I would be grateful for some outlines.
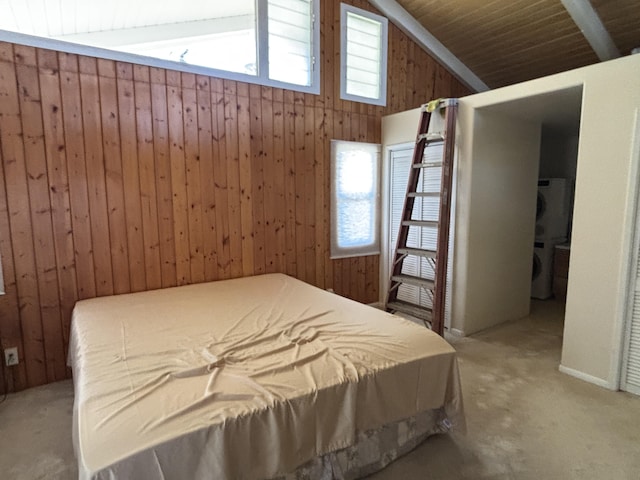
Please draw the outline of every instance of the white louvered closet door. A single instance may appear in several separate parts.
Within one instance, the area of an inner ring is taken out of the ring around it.
[[[634,286],[633,284],[632,304],[630,307],[629,324],[627,330],[627,342],[621,382],[621,388],[626,391],[640,395],[640,238],[636,240]],[[636,235],[640,237],[640,229]]]
[[[391,171],[391,187],[390,191],[391,203],[391,223],[389,231],[390,236],[388,257],[391,264],[395,250],[406,192],[413,152],[412,148],[401,150],[392,150],[390,159]],[[398,299],[417,304],[420,298],[420,288],[402,283],[398,291]],[[404,260],[402,273],[417,276],[419,265],[416,258],[411,256]],[[410,226],[407,246],[418,247],[420,243],[419,229]],[[416,199],[414,210],[419,204],[420,199]],[[392,270],[392,265],[388,271]]]
[[[625,346],[620,382],[621,389],[640,396],[640,200],[638,200],[635,207],[636,213],[636,227],[632,262],[634,271],[630,281],[630,303],[628,307]],[[635,153],[635,163],[640,162],[640,108],[636,112]]]
[[[390,207],[389,250],[388,256],[390,264],[393,260],[402,212],[413,154],[413,148],[398,150],[392,150],[390,160],[390,196],[391,203]],[[437,229],[414,227],[409,228],[408,246],[432,250],[436,250],[437,242]],[[419,287],[403,284],[398,289],[398,299],[432,308],[432,294]],[[415,198],[413,218],[421,218],[437,221],[439,211],[439,198],[435,197]],[[433,264],[427,259],[419,259],[414,256],[409,256],[404,260],[402,273],[430,278],[434,278]],[[427,191],[439,191],[441,179],[441,168],[426,169],[426,175],[421,173],[419,180],[419,189]],[[449,328],[450,324],[451,300],[451,290],[453,235],[453,223],[449,240],[449,259],[447,271],[447,287],[445,306],[445,327]],[[423,161],[439,161],[442,157],[442,145],[428,148]]]

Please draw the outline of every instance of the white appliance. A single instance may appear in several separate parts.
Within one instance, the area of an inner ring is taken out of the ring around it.
[[[533,262],[532,278],[531,297],[538,299],[546,299],[552,296],[553,266],[553,262],[555,245],[563,242],[563,239],[552,239],[554,240],[537,241],[534,243]]]
[[[536,213],[535,240],[545,240],[555,238],[567,238],[571,204],[571,181],[563,178],[544,178],[538,180],[538,189]]]

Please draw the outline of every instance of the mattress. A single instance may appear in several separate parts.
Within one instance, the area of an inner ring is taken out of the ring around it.
[[[409,321],[322,290],[282,274],[265,275],[79,301],[73,310],[69,357],[74,379],[74,443],[81,479],[256,479],[283,476],[316,457],[351,446],[363,432],[430,410],[441,409],[453,426],[465,427],[455,350],[440,337]]]

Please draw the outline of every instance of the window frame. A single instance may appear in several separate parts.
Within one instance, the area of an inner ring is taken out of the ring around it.
[[[340,95],[341,99],[380,106],[386,106],[387,102],[388,50],[388,18],[341,2],[341,12],[340,23],[341,27],[340,46]],[[347,93],[347,36],[348,32],[347,25],[347,15],[350,13],[357,15],[380,23],[381,27],[380,82],[380,95],[376,98],[366,97],[358,95]]]
[[[321,90],[320,61],[320,0],[311,0],[312,4],[311,19],[312,24],[311,59],[311,84],[306,86],[269,79],[268,56],[268,7],[267,0],[256,0],[256,41],[258,69],[259,75],[251,75],[184,63],[104,48],[80,44],[62,40],[26,34],[0,29],[0,41],[92,57],[190,73],[272,87],[319,95]]]
[[[375,255],[379,255],[381,251],[381,236],[380,232],[381,218],[380,204],[381,200],[381,156],[382,148],[380,144],[365,142],[357,142],[332,139],[331,144],[331,154],[330,177],[331,188],[330,207],[330,259],[336,259]],[[337,161],[340,146],[352,147],[358,145],[374,150],[375,148],[373,188],[373,211],[374,215],[372,221],[373,242],[349,246],[340,246],[338,242],[339,223],[338,212],[338,177]]]

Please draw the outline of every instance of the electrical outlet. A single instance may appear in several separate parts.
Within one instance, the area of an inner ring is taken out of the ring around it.
[[[11,366],[18,365],[19,361],[18,356],[18,352],[16,347],[11,347],[13,348],[8,348],[4,350],[5,362],[6,366]]]

